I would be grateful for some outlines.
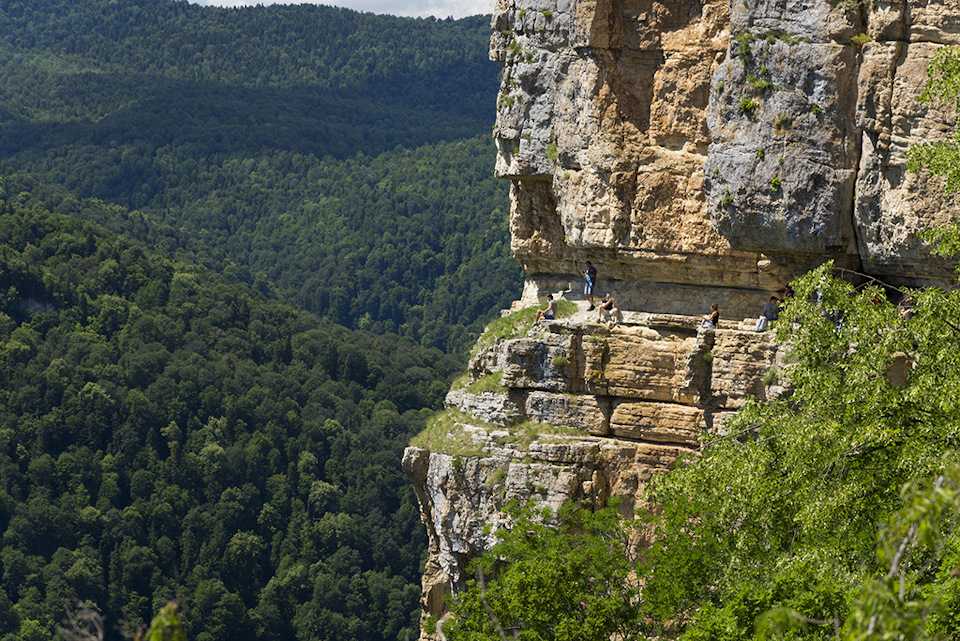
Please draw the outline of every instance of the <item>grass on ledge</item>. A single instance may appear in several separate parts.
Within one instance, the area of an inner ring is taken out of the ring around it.
[[[453,383],[450,389],[459,390],[463,390],[471,394],[480,394],[490,392],[495,393],[508,391],[502,384],[503,372],[496,372],[486,375],[472,382],[470,375],[466,373],[457,378]]]
[[[555,425],[534,421],[526,421],[519,424],[507,427],[508,436],[496,440],[501,445],[509,444],[520,450],[526,450],[534,442],[540,440],[550,441],[542,437],[559,436],[586,436],[584,432],[575,428]]]
[[[526,450],[534,441],[550,441],[549,437],[562,436],[587,436],[584,432],[575,428],[530,421],[506,427],[496,426],[454,409],[448,409],[431,416],[424,430],[410,440],[410,445],[434,452],[458,456],[466,456],[479,457],[485,454],[484,449],[475,442],[463,427],[464,424],[474,425],[490,431],[507,432],[494,440],[500,446],[510,445],[519,450]]]
[[[522,336],[529,332],[536,320],[538,311],[544,307],[542,305],[524,308],[494,320],[488,324],[471,351],[471,357],[490,347],[499,341]],[[577,305],[572,301],[561,298],[557,305],[557,318],[559,319],[571,316],[577,311]]]
[[[493,429],[492,425],[461,412],[453,409],[447,409],[434,415],[428,420],[425,429],[411,439],[410,445],[434,452],[463,456],[483,456],[483,451],[463,428],[464,423],[471,424],[486,428]]]

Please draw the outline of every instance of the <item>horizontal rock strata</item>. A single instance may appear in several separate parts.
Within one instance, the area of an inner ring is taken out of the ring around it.
[[[827,259],[900,285],[937,285],[952,280],[952,270],[919,239],[919,232],[960,215],[958,196],[943,194],[943,180],[906,170],[907,150],[918,142],[950,136],[957,115],[952,107],[918,102],[928,64],[944,46],[960,44],[960,4],[955,0],[876,0],[867,4],[826,0],[661,0],[496,0],[490,56],[504,66],[494,132],[497,174],[511,182],[510,242],[527,275],[516,308],[542,304],[546,292],[581,299],[583,262],[591,260],[599,270],[598,292],[614,292],[625,317],[618,327],[601,326],[585,315],[544,325],[482,351],[471,361],[468,382],[449,392],[446,422],[451,447],[410,448],[403,462],[417,490],[431,543],[424,581],[424,616],[443,616],[443,594],[462,585],[465,562],[492,543],[505,500],[531,498],[554,507],[571,498],[599,504],[616,495],[628,511],[636,508],[646,482],[685,455],[693,457],[707,435],[728,435],[731,419],[747,400],[781,394],[782,350],[767,335],[749,331],[762,304],[792,278]],[[698,330],[699,318],[716,302],[725,320],[717,332]]]

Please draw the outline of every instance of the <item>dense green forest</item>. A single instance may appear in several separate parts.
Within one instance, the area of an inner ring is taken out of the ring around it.
[[[375,332],[398,332],[424,344],[462,353],[490,315],[510,302],[519,285],[519,270],[508,254],[506,186],[492,178],[492,144],[488,140],[495,102],[497,66],[486,59],[487,17],[456,20],[406,19],[310,5],[220,9],[171,0],[16,0],[0,5],[0,170],[24,188],[52,198],[57,210],[70,213],[77,198],[98,198],[142,213],[135,228],[119,231],[140,236],[178,234],[177,255],[258,287],[272,286],[286,299],[337,322]]]
[[[397,464],[405,441],[422,426],[425,408],[438,407],[457,359],[402,339],[348,331],[189,264],[174,262],[99,227],[48,211],[25,194],[0,196],[0,525],[3,529],[0,628],[10,641],[48,640],[72,602],[98,603],[110,624],[144,622],[170,598],[179,597],[191,639],[398,639],[415,635],[422,536],[415,502]]]

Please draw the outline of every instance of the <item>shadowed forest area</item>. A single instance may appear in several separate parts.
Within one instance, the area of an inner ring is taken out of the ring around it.
[[[120,625],[144,625],[169,599],[177,599],[191,640],[415,639],[423,540],[415,500],[398,467],[402,448],[436,408],[481,326],[518,291],[521,273],[509,254],[506,186],[492,178],[491,127],[498,71],[487,59],[488,17],[455,20],[405,19],[309,5],[226,10],[167,0],[13,0],[0,4],[0,583],[0,637],[5,641],[52,641],[63,618],[80,602],[101,609],[109,639],[121,639]]]

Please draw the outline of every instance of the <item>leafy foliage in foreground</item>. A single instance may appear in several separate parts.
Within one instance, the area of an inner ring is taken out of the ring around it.
[[[515,505],[507,510],[513,521],[510,528],[498,530],[498,542],[488,553],[472,562],[470,569],[475,576],[452,604],[453,618],[443,626],[443,633],[453,641],[490,641],[503,638],[517,638],[526,641],[607,641],[611,638],[637,639],[640,629],[639,582],[632,572],[634,565],[630,542],[632,531],[613,507],[594,512],[568,504],[561,508],[554,523],[546,524],[554,515]]]
[[[701,459],[664,477],[652,496],[662,507],[654,549],[647,567],[646,610],[659,621],[670,621],[687,640],[779,638],[766,625],[792,623],[787,639],[862,638],[858,621],[871,618],[867,586],[882,585],[889,570],[889,554],[877,555],[878,540],[887,545],[903,522],[920,523],[905,506],[903,487],[937,496],[932,486],[960,443],[960,292],[914,291],[914,314],[901,314],[878,286],[860,288],[831,277],[828,263],[796,282],[797,296],[780,317],[778,337],[790,343],[794,362],[786,371],[795,391],[789,399],[747,406],[731,424],[732,436],[707,445]],[[960,588],[952,572],[960,541],[954,512],[925,526],[942,534],[932,550],[916,549],[914,540],[908,543],[896,579],[903,573],[906,589],[898,602]],[[957,631],[931,618],[924,632],[931,638]],[[960,611],[960,599],[938,604],[955,617]],[[771,611],[790,615],[763,617]]]
[[[5,641],[48,641],[70,605],[82,600],[101,606],[113,640],[120,621],[137,626],[166,601],[177,596],[192,640],[399,639],[415,635],[422,537],[414,498],[397,464],[406,440],[422,427],[427,407],[438,408],[454,366],[453,359],[398,338],[378,337],[333,326],[190,265],[172,262],[99,228],[53,214],[20,197],[0,200],[0,636]]]

